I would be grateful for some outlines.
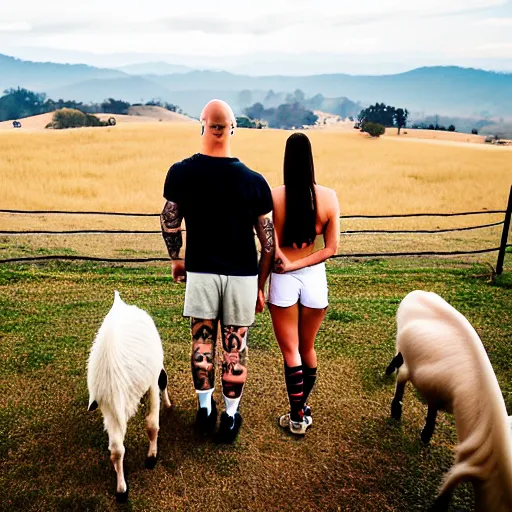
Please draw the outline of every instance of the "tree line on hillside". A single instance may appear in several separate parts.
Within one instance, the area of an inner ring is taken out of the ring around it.
[[[318,118],[313,112],[302,106],[299,102],[287,103],[282,104],[277,107],[266,108],[259,102],[243,110],[245,114],[250,120],[265,121],[269,127],[282,129],[299,128],[305,125],[314,125]]]
[[[308,98],[302,90],[297,89],[292,93],[268,91],[265,95],[257,91],[253,92],[247,89],[241,91],[238,95],[238,105],[242,111],[259,102],[266,109],[277,108],[283,104],[291,104],[298,103],[307,110],[318,110],[330,113],[344,118],[357,116],[362,107],[360,103],[356,103],[345,97],[330,98],[318,93],[312,97]]]
[[[183,114],[183,110],[177,105],[163,101],[153,99],[143,104],[146,106],[155,106],[159,107],[164,108],[169,111],[181,114]],[[138,106],[142,106],[144,105],[141,103],[133,103],[135,104],[130,105],[134,107]]]
[[[417,129],[421,129],[441,131],[448,131],[455,132],[456,128],[455,125],[451,124],[447,127],[443,125],[436,124],[423,122],[418,123],[413,123],[410,128]],[[478,129],[472,129],[472,134],[478,134]]]
[[[132,105],[128,102],[111,98],[107,99],[101,103],[84,104],[84,103],[71,100],[55,100],[48,98],[45,93],[39,93],[18,87],[17,89],[9,89],[4,91],[4,95],[0,97],[0,121],[19,119],[36,115],[47,113],[65,108],[77,110],[85,114],[103,113],[116,114],[128,114],[128,110]],[[174,112],[181,112],[181,109],[176,105],[169,103],[151,100],[144,105],[160,106]]]

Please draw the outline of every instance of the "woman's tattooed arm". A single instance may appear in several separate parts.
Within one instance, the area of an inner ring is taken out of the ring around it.
[[[182,238],[182,232],[181,225],[183,217],[179,211],[178,205],[172,201],[167,201],[160,216],[162,235],[166,244],[169,255],[172,260],[180,259],[179,253],[183,243]]]

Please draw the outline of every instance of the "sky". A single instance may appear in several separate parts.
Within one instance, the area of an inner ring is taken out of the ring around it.
[[[263,0],[253,1],[233,0],[175,2],[171,0],[90,0],[78,2],[73,0],[25,1],[0,0],[0,53],[29,60],[77,63],[114,67],[138,62],[161,61],[199,68],[222,69],[253,74],[302,74],[344,72],[358,74],[382,74],[399,72],[425,65],[457,65],[512,72],[512,0],[326,0]]]

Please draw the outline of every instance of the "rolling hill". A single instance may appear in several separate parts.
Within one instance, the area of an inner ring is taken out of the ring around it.
[[[79,64],[59,64],[48,62],[38,62],[26,61],[0,54],[0,90],[3,91],[9,88],[23,87],[36,92],[46,92],[57,87],[94,79],[110,79],[119,78],[127,75],[121,71],[109,69],[97,68],[90,66]]]

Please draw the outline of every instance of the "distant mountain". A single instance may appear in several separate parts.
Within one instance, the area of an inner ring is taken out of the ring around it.
[[[170,64],[166,62],[150,62],[146,63],[131,64],[117,68],[118,70],[131,75],[164,75],[185,73],[193,71],[193,68],[187,66]]]
[[[411,111],[435,114],[466,116],[512,116],[512,73],[496,73],[468,68],[450,67],[431,67],[416,69],[408,72],[394,75],[372,76],[356,76],[341,74],[305,76],[301,77],[279,76],[253,77],[242,75],[233,75],[225,72],[197,71],[181,75],[153,77],[153,80],[172,91],[182,91],[190,89],[255,90],[293,91],[300,88],[307,96],[313,96],[319,93],[331,97],[344,96],[364,104],[371,104],[377,101],[407,108]]]
[[[230,102],[238,115],[246,105],[240,103],[239,93],[243,90],[251,90],[253,101],[260,101],[271,89],[276,93],[291,93],[300,88],[309,99],[319,94],[334,100],[332,105],[339,105],[339,99],[346,98],[365,106],[378,101],[408,109],[417,119],[429,114],[464,117],[512,118],[512,73],[498,73],[459,67],[425,67],[399,74],[376,76],[333,74],[305,76],[252,76],[232,74],[224,71],[196,71],[175,73],[163,75],[149,74],[134,76],[118,70],[96,68],[82,65],[69,65],[24,61],[0,55],[0,89],[20,86],[40,92],[45,92],[52,98],[87,102],[104,100],[109,97],[134,102],[144,102],[155,98],[177,104],[190,115],[197,116],[208,99],[219,97]]]
[[[142,103],[152,99],[159,99],[163,101],[169,101],[174,95],[166,87],[140,76],[133,76],[123,75],[122,77],[109,79],[95,79],[78,82],[52,89],[46,91],[49,97],[53,98],[72,99],[86,103],[91,102],[101,102],[107,98],[111,98],[119,99],[133,103]]]
[[[38,92],[46,92],[51,89],[66,84],[70,84],[93,79],[110,79],[123,77],[128,75],[122,72],[117,70],[97,68],[80,64],[58,64],[47,62],[38,62],[26,61],[0,54],[0,92],[10,88],[23,87]]]

